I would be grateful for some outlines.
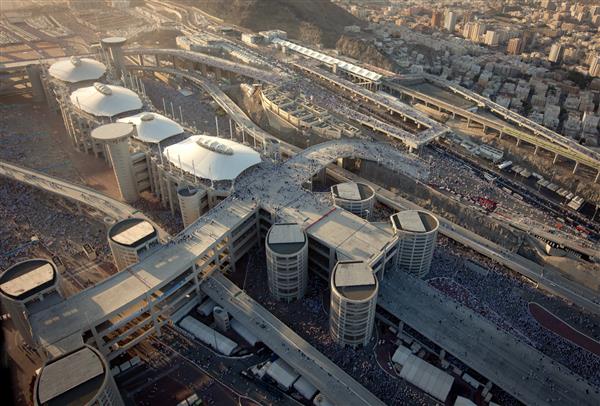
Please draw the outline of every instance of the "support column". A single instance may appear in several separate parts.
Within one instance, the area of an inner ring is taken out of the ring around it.
[[[501,130],[500,129],[499,136],[500,141],[501,140],[503,135],[503,131]]]
[[[575,174],[578,168],[579,162],[576,161],[575,164],[574,168],[572,172],[572,174]]]
[[[516,144],[517,148],[520,144],[521,142],[521,139],[519,138],[517,138]]]
[[[536,145],[534,151],[534,155],[537,155],[539,149],[539,145]]]
[[[553,161],[553,165],[556,164],[557,161],[559,156],[558,153],[555,153],[555,155]]]
[[[600,178],[600,168],[597,172],[596,177],[595,175],[594,183],[597,183]]]
[[[109,152],[110,159],[121,195],[124,201],[129,202],[135,202],[138,198],[137,184],[133,170],[129,148],[129,138],[135,130],[133,125],[126,123],[110,123],[96,128],[91,133],[92,140],[106,145]]]
[[[39,64],[31,64],[26,67],[26,71],[30,82],[33,95],[33,100],[36,102],[42,102],[45,100],[45,96],[44,87],[41,80],[41,68]]]

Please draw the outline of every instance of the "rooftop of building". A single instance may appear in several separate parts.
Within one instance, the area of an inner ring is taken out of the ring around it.
[[[132,124],[127,123],[123,122],[117,122],[105,124],[95,128],[91,132],[91,136],[95,139],[101,141],[105,141],[118,140],[119,138],[131,136],[134,132],[134,128]]]
[[[267,242],[270,249],[279,254],[292,254],[297,252],[306,244],[306,235],[300,226],[295,223],[277,223],[272,226],[267,235]]]
[[[332,272],[332,279],[335,289],[343,296],[350,300],[360,301],[369,299],[377,290],[377,281],[370,266],[363,261],[341,261],[337,263]]]
[[[429,213],[423,211],[411,210],[408,210],[396,213],[391,216],[391,220],[395,231],[401,231],[415,233],[426,233],[434,230],[439,227],[439,222],[436,217]]]
[[[173,136],[183,133],[184,129],[180,124],[163,115],[152,112],[142,112],[135,115],[121,118],[116,121],[120,122],[129,123],[135,125],[136,131],[134,134],[134,138],[146,143],[150,143],[155,144],[165,140]]]
[[[368,199],[374,196],[374,191],[371,187],[367,185],[362,183],[350,182],[345,182],[332,186],[331,190],[333,194],[336,198],[352,201],[358,201]]]
[[[47,363],[41,370],[36,385],[37,403],[50,406],[68,405],[72,406],[87,405],[96,397],[106,378],[107,371],[105,363],[98,352],[90,347],[86,346],[73,352],[66,354]]]
[[[164,149],[163,154],[172,165],[197,177],[215,181],[235,179],[245,170],[261,162],[261,158],[258,152],[247,146],[228,139],[205,135],[194,135],[178,143],[169,146]]]
[[[124,113],[141,109],[143,107],[143,103],[137,94],[131,90],[124,87],[105,84],[97,82],[91,86],[80,88],[71,93],[70,100],[73,105],[85,112],[97,117],[112,117]]]
[[[54,63],[49,67],[48,72],[53,78],[70,83],[77,83],[85,81],[98,80],[106,73],[106,66],[100,62],[90,58],[81,58],[74,56]]]
[[[109,229],[108,234],[112,241],[125,246],[132,247],[140,245],[157,236],[157,231],[151,223],[145,220],[137,218],[131,218],[119,222],[115,224]]]
[[[55,266],[50,262],[43,259],[32,259],[15,264],[0,275],[0,291],[9,297],[14,299],[21,300],[27,297],[35,294],[53,285],[57,276]]]

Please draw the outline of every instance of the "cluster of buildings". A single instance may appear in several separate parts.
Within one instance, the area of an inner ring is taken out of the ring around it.
[[[490,98],[499,104],[567,136],[579,140],[589,146],[598,146],[598,126],[600,89],[600,6],[583,2],[536,1],[532,2],[513,1],[500,4],[485,2],[439,2],[432,6],[416,0],[407,2],[369,3],[362,8],[350,0],[338,2],[351,12],[368,21],[364,30],[378,48],[397,64],[401,70],[410,73],[432,73]]]

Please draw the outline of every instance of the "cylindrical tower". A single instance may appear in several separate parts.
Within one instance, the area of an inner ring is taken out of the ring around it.
[[[185,228],[187,227],[200,217],[200,213],[201,199],[203,195],[202,190],[191,187],[182,187],[177,192],[182,220]]]
[[[107,145],[110,158],[115,175],[122,198],[127,202],[135,202],[138,198],[137,182],[134,175],[129,148],[129,138],[135,130],[133,124],[117,122],[103,125],[91,131],[91,135],[93,139]]]
[[[113,66],[115,73],[116,77],[120,79],[125,72],[125,63],[122,48],[126,41],[126,38],[122,37],[109,37],[101,40],[101,47],[110,53],[110,61]]]
[[[332,186],[331,189],[332,196],[336,205],[356,215],[366,219],[370,218],[373,212],[373,208],[375,201],[375,192],[372,187],[363,183],[347,182]]]
[[[46,362],[39,371],[34,388],[34,404],[51,406],[66,405],[76,406],[91,405],[103,405],[120,406],[124,404],[110,370],[108,363],[98,350],[88,345],[85,345],[77,350],[62,355]]]
[[[267,266],[269,289],[274,298],[278,300],[292,301],[303,297],[306,290],[308,275],[308,240],[305,233],[298,224],[292,223],[279,223],[272,226],[266,236],[266,250]]]
[[[157,231],[151,223],[145,220],[137,218],[129,218],[116,223],[108,231],[108,242],[112,252],[116,267],[120,271],[131,265],[139,262],[141,257],[149,252],[159,244]]]
[[[339,261],[331,272],[330,283],[331,292],[330,299],[330,333],[333,339],[341,345],[354,347],[367,344],[371,338],[374,324],[378,289],[378,282],[370,266],[362,261]]]
[[[63,294],[61,277],[53,263],[45,259],[32,259],[15,264],[0,275],[0,298],[4,309],[10,316],[14,326],[20,333],[22,338],[28,345],[37,346],[33,337],[29,321],[29,315],[63,300]]]
[[[438,218],[427,212],[415,210],[402,211],[391,216],[391,220],[393,228],[398,237],[398,251],[396,259],[396,267],[421,278],[425,276],[429,271],[435,246],[439,224]]]

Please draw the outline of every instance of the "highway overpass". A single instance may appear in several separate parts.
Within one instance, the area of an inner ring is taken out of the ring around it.
[[[575,141],[562,136],[536,123],[502,107],[483,97],[466,90],[462,90],[437,79],[431,79],[429,74],[422,80],[429,80],[462,95],[476,102],[479,106],[502,116],[507,120],[517,124],[516,128],[500,118],[487,117],[441,100],[413,89],[400,83],[389,81],[384,81],[381,86],[392,94],[397,95],[402,99],[421,102],[427,106],[434,106],[440,111],[465,119],[468,124],[473,123],[480,125],[484,131],[493,130],[497,132],[500,138],[504,136],[509,136],[517,139],[517,145],[521,142],[525,142],[536,147],[534,154],[536,154],[540,148],[555,154],[554,161],[555,163],[559,156],[575,162],[573,173],[578,169],[579,165],[584,165],[596,171],[595,182],[600,179],[600,155],[586,148]],[[523,127],[530,131],[521,131],[518,127]]]

